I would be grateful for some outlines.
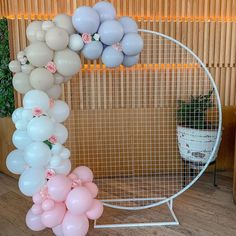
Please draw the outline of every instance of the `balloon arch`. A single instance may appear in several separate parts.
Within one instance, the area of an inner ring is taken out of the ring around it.
[[[24,195],[33,197],[33,205],[26,215],[26,223],[29,228],[35,231],[40,231],[49,226],[57,236],[85,236],[89,226],[88,219],[96,220],[102,215],[103,209],[102,203],[95,199],[98,193],[98,188],[93,182],[93,173],[89,168],[84,166],[78,167],[71,172],[70,151],[64,145],[68,137],[68,130],[62,123],[68,118],[70,111],[69,106],[63,101],[59,100],[62,91],[61,84],[66,82],[82,68],[79,53],[83,54],[85,58],[93,60],[100,58],[106,67],[131,66],[137,63],[139,59],[139,54],[143,48],[143,40],[137,32],[138,28],[136,22],[128,17],[122,17],[116,21],[116,12],[113,6],[107,2],[99,2],[93,7],[84,6],[77,8],[72,17],[65,14],[58,15],[51,21],[34,21],[28,25],[26,35],[29,42],[29,46],[17,54],[17,59],[10,62],[9,69],[14,73],[13,85],[17,92],[24,94],[23,101],[23,107],[17,108],[11,116],[16,128],[12,138],[16,150],[12,151],[7,158],[7,167],[12,173],[20,175],[19,182],[19,188]]]

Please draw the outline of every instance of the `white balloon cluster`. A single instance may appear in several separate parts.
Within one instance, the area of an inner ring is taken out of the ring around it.
[[[19,181],[19,188],[26,196],[31,196],[41,188],[46,182],[49,177],[54,174],[63,174],[67,175],[71,169],[71,164],[69,159],[70,155],[70,151],[63,146],[68,137],[68,132],[65,126],[60,122],[64,122],[69,116],[69,106],[63,101],[50,99],[45,92],[38,90],[31,90],[24,95],[23,102],[23,107],[16,109],[12,115],[12,119],[16,127],[16,130],[13,135],[12,140],[14,145],[17,149],[10,153],[7,158],[7,166],[10,171],[15,174],[21,174]]]

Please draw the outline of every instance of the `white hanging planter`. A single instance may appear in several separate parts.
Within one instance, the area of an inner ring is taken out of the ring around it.
[[[218,130],[204,130],[188,128],[180,126],[177,126],[178,147],[179,147],[180,154],[183,159],[192,163],[193,168],[197,169],[195,168],[201,169],[209,159],[215,145],[215,144],[217,137]],[[216,153],[212,158],[211,162],[215,162],[217,155],[217,151]],[[193,164],[196,163],[196,165]]]

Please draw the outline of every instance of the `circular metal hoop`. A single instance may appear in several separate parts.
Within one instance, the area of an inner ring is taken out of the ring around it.
[[[82,79],[74,83],[73,88],[79,87],[79,91],[73,93],[72,107],[76,113],[70,122],[73,127],[76,125],[81,138],[73,141],[74,147],[79,147],[74,156],[78,155],[78,164],[83,164],[88,166],[94,171],[95,181],[100,189],[99,198],[103,201],[105,206],[118,209],[135,210],[147,209],[166,203],[180,195],[194,184],[204,172],[217,153],[220,142],[222,125],[222,116],[220,98],[213,78],[204,64],[189,48],[173,38],[157,32],[141,29],[140,33],[144,39],[144,49],[140,57],[140,64],[127,68],[123,67],[112,69],[97,67],[89,73],[86,68],[82,74]],[[212,121],[215,125],[208,127],[209,131],[215,131],[214,141],[208,152],[207,158],[197,166],[197,170],[192,169],[188,161],[182,158],[178,147],[177,128],[178,124],[177,119],[178,100],[186,101],[193,97],[205,95],[211,91],[211,99],[214,104],[213,112],[207,116],[207,121]]]

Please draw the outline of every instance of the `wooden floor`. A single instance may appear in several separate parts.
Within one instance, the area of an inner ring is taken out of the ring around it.
[[[212,174],[207,174],[200,179],[192,188],[176,199],[174,208],[180,222],[180,226],[168,227],[155,227],[120,229],[93,229],[91,225],[88,236],[104,236],[108,235],[121,236],[142,236],[146,235],[175,236],[189,236],[193,235],[200,236],[216,235],[223,236],[236,236],[236,206],[233,201],[232,194],[232,177],[230,173],[220,173],[218,176],[218,187],[212,187]],[[26,228],[25,223],[25,215],[32,203],[30,199],[22,196],[18,189],[16,180],[12,178],[0,174],[0,236],[38,236],[36,235],[48,236],[53,235],[49,229],[42,232],[35,233]],[[119,222],[123,223],[128,222],[135,222],[159,220],[166,220],[167,210],[163,207],[149,210],[133,212],[121,211],[106,208],[103,218],[98,222],[106,223]]]

